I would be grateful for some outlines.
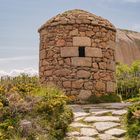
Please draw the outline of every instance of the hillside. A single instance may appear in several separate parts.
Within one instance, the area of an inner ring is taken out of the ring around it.
[[[116,58],[117,62],[122,62],[126,64],[130,64],[135,60],[140,60],[140,33],[133,31],[127,30],[117,29],[117,38],[116,53]]]

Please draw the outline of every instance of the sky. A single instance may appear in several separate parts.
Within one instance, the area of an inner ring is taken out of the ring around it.
[[[39,57],[38,59],[39,47],[39,37],[38,28],[43,24],[49,19],[54,16],[67,10],[74,9],[82,9],[103,17],[111,21],[117,28],[121,28],[126,29],[138,31],[140,32],[140,0],[0,0],[0,71],[9,72],[14,69],[23,69],[30,68],[38,70],[38,63]]]

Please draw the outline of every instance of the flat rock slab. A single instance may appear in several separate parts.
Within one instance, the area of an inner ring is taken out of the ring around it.
[[[113,115],[121,115],[119,116],[126,114],[127,112],[127,110],[115,110],[117,111],[113,111],[112,114]]]
[[[98,111],[93,114],[96,116],[100,116],[104,115],[108,113],[111,113],[113,111],[111,110],[101,110],[103,111]]]
[[[84,110],[82,106],[80,105],[70,105],[71,108],[73,112],[84,112]]]
[[[78,117],[74,118],[75,123],[76,121],[80,121],[80,120],[84,119],[84,115],[83,117]]]
[[[115,122],[120,122],[120,121],[119,117],[109,116],[89,116],[91,117],[87,117],[83,120],[86,122],[90,122],[88,123],[93,122],[105,122],[107,121],[112,122],[110,121]]]
[[[102,134],[98,135],[99,139],[102,140],[115,140],[117,139],[113,136],[108,134]]]
[[[115,128],[105,131],[105,134],[108,134],[113,136],[120,137],[124,135],[125,135],[126,131],[121,129]]]
[[[94,124],[94,125],[96,128],[98,132],[102,132],[111,128],[118,126],[120,126],[120,123],[110,122],[97,122],[95,123]]]
[[[82,112],[75,112],[73,113],[75,118],[80,117],[88,116],[89,114],[90,113]]]
[[[76,137],[75,140],[97,140],[95,138],[89,137]]]
[[[127,107],[131,105],[130,103],[106,103],[108,104],[104,104],[105,108],[112,109],[122,109]]]
[[[74,132],[68,132],[66,135],[69,137],[76,136],[80,136],[80,132],[76,131],[72,131]]]
[[[94,113],[102,111],[104,111],[104,109],[98,108],[93,108],[89,109],[90,114],[91,113]]]
[[[81,128],[81,130],[80,134],[84,136],[94,136],[98,135],[98,133],[95,129],[91,128]]]
[[[100,104],[96,104],[80,105],[78,104],[74,105],[70,105],[70,106],[72,109],[74,114],[74,118],[73,123],[69,124],[71,125],[69,126],[73,128],[73,132],[68,132],[65,140],[97,140],[95,139],[104,140],[125,140],[125,135],[126,131],[122,129],[121,124],[122,126],[124,125],[120,123],[121,119],[121,116],[127,113],[127,107],[132,104],[128,103],[102,103]],[[81,122],[84,121],[85,123]]]
[[[74,122],[70,124],[71,127],[75,127],[80,128],[85,127],[83,128],[93,127],[90,125],[86,125],[78,122]]]

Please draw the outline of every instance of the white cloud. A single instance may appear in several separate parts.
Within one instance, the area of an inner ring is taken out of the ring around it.
[[[0,71],[0,77],[7,76],[14,77],[20,75],[22,73],[24,73],[30,76],[33,76],[38,75],[38,71],[32,68],[27,68],[23,69],[16,69],[9,71],[11,72]]]

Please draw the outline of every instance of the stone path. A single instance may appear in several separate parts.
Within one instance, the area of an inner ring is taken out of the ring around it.
[[[127,107],[131,104],[127,103],[103,103],[101,104],[81,105],[71,105],[74,115],[74,121],[70,124],[69,128],[69,132],[68,132],[66,137],[65,140],[125,140],[125,136],[126,132],[123,122],[124,120],[124,116],[127,112]]]

